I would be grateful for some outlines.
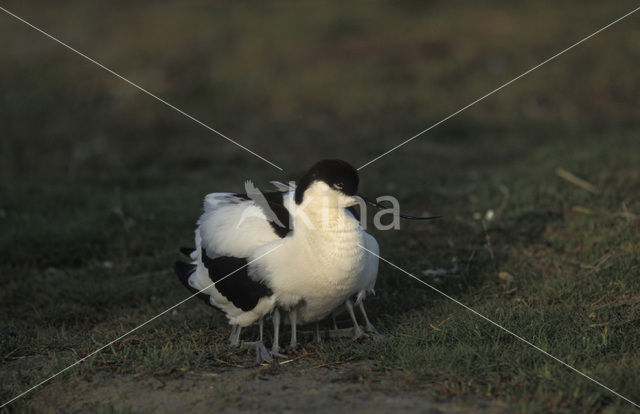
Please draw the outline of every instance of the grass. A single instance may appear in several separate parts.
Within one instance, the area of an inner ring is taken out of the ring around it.
[[[360,165],[635,7],[633,2],[542,5],[527,0],[516,7],[498,0],[487,5],[407,2],[343,6],[259,6],[248,3],[212,6],[197,1],[151,5],[136,2],[112,8],[86,2],[36,8],[17,3],[7,7],[285,168],[284,174],[175,113],[6,15],[0,18],[0,32],[7,41],[0,62],[0,258],[0,352],[7,367],[1,397],[6,400],[187,296],[170,271],[178,247],[189,244],[204,194],[217,190],[239,190],[247,177],[266,188],[269,179],[293,179],[313,162],[326,157],[343,158]],[[637,402],[640,365],[640,238],[640,147],[637,112],[640,88],[635,71],[640,58],[634,16],[361,171],[364,194],[395,194],[408,212],[444,214],[439,223],[403,223],[401,231],[376,233],[382,256],[631,399]],[[425,390],[437,399],[487,397],[508,402],[514,412],[626,412],[632,406],[387,265],[382,265],[375,296],[366,302],[376,324],[390,339],[388,343],[331,341],[313,349],[317,359],[294,362],[300,367],[368,360],[376,377],[393,380],[398,387]],[[252,357],[225,347],[228,328],[222,317],[194,301],[187,303],[64,375],[90,375],[104,371],[116,374],[178,375],[186,370],[210,370],[222,366],[249,366]],[[556,175],[560,167],[597,187],[596,195]],[[421,274],[426,269],[450,266],[457,257],[459,272],[436,279]],[[17,403],[20,410],[39,397],[36,391]],[[36,361],[21,369],[9,369],[22,361]],[[499,278],[500,271],[512,275],[511,282]],[[482,219],[488,210],[495,212],[492,220]]]

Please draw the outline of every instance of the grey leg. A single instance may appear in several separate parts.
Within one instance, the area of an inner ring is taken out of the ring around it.
[[[262,342],[263,342],[263,319],[262,317],[259,321],[259,341]]]
[[[285,356],[278,351],[280,351],[279,346],[279,335],[280,315],[280,311],[276,308],[273,313],[272,317],[273,321],[274,331],[273,342],[271,351],[271,355],[284,358]]]
[[[232,330],[232,334],[230,346],[233,347],[238,347],[240,344],[240,334],[242,329],[241,327],[236,325]]]
[[[354,335],[353,339],[356,340],[363,336],[367,336],[366,335],[362,330],[358,323],[353,310],[353,306],[350,298],[346,300],[345,305],[354,325]]]
[[[365,320],[366,325],[365,327],[365,331],[374,337],[380,339],[386,339],[385,335],[380,334],[374,326],[369,320],[366,312],[364,306],[363,301],[359,301],[358,306]]]
[[[291,349],[295,349],[297,345],[297,313],[296,309],[292,309],[289,313],[289,317],[291,326],[291,336],[290,347]]]
[[[256,362],[259,366],[262,362],[266,362],[270,363],[274,360],[271,354],[262,341],[259,341],[255,343],[256,356]]]
[[[263,342],[263,319],[261,318],[258,323],[259,325],[259,340],[254,342],[242,342],[242,348],[253,348],[256,353],[256,364],[259,365],[265,362],[270,363],[274,360],[271,354],[265,346]]]
[[[241,346],[244,348],[251,348],[255,350],[256,354],[256,364],[259,365],[265,362],[269,363],[273,362],[272,353],[268,350],[264,344],[263,340],[264,324],[264,319],[262,318],[258,321],[259,329],[259,340],[254,342],[248,342],[244,341]],[[277,337],[275,340],[277,345]]]
[[[259,365],[264,362],[268,362],[269,363],[273,361],[273,357],[266,347],[262,341],[250,342],[244,342],[243,340],[241,347],[249,349],[250,348],[254,349],[256,353],[256,364]]]
[[[232,325],[232,328],[229,339],[230,345],[231,346],[233,347],[234,345],[233,346],[234,337],[235,337],[238,326],[239,325]]]

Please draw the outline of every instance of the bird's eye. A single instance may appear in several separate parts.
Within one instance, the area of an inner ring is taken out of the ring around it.
[[[342,190],[344,186],[344,184],[342,183],[337,183],[333,185],[334,188],[338,190]]]

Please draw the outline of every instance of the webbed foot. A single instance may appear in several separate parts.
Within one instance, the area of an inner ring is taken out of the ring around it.
[[[253,348],[256,353],[256,364],[259,365],[264,362],[271,363],[273,360],[272,354],[266,347],[262,341],[258,341],[254,342],[243,342],[242,345],[243,348]]]

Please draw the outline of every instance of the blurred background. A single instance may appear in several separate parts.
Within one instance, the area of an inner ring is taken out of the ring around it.
[[[215,191],[242,191],[245,178],[267,190],[269,180],[294,180],[318,159],[337,158],[361,165],[638,6],[636,1],[487,1],[406,1],[302,3],[293,2],[125,1],[88,1],[2,3],[7,9],[280,166],[283,172],[228,142],[6,14],[0,11],[0,276],[2,304],[2,348],[7,362],[20,355],[60,352],[74,343],[81,348],[86,331],[103,339],[186,296],[172,276],[171,267],[178,246],[190,244],[204,194]],[[509,262],[535,280],[559,270],[553,258],[544,269],[534,267],[556,254],[571,254],[574,261],[593,263],[611,245],[627,246],[623,260],[637,273],[637,244],[640,184],[639,102],[640,25],[635,14],[359,172],[364,195],[396,195],[406,213],[446,215],[440,224],[405,224],[402,231],[377,234],[383,255],[415,270],[449,266],[453,256],[466,264],[461,276],[442,285],[475,298],[494,287],[497,273]],[[386,316],[424,307],[424,292],[418,296],[396,279],[381,280],[381,295],[372,310],[382,326],[392,326]],[[597,196],[558,177],[555,169],[563,168],[597,187]],[[490,226],[494,250],[487,254],[487,232],[478,219],[493,209],[497,218]],[[586,212],[604,220],[584,223],[573,234],[567,221]],[[191,312],[209,314],[194,305]]]

